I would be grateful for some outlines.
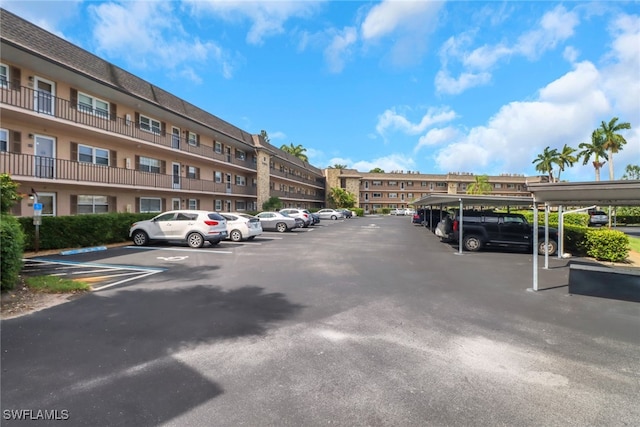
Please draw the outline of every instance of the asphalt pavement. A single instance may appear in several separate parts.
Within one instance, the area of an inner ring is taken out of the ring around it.
[[[59,417],[59,421],[38,420],[38,425],[187,426],[441,426],[496,425],[541,426],[640,426],[640,304],[567,294],[568,260],[550,259],[550,268],[539,270],[539,292],[532,292],[532,254],[495,251],[458,255],[456,250],[405,217],[376,216],[339,221],[323,221],[320,226],[291,233],[268,233],[252,242],[226,243],[197,250],[179,246],[123,247],[65,257],[72,262],[151,269],[155,272],[27,316],[1,322],[1,379],[2,425],[23,425],[38,417]]]

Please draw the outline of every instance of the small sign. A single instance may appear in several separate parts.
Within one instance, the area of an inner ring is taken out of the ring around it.
[[[36,210],[42,210],[43,208],[43,204],[41,203],[34,203],[33,205],[33,209]]]

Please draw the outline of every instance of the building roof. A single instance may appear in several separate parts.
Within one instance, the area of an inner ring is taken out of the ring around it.
[[[452,194],[432,194],[421,198],[411,203],[418,206],[434,206],[438,205],[449,206],[457,206],[461,202],[466,206],[528,206],[533,205],[534,199],[530,196],[508,196],[486,195]]]

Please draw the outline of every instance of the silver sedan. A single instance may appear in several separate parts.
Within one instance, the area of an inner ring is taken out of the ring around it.
[[[275,231],[282,232],[289,231],[293,229],[298,228],[298,224],[295,218],[284,215],[278,212],[262,212],[255,215],[260,221],[263,230],[268,231]]]

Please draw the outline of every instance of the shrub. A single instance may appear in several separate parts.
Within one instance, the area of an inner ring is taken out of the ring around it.
[[[586,236],[587,254],[592,257],[598,260],[616,262],[624,261],[628,257],[628,253],[630,249],[629,244],[629,239],[627,235],[617,230],[599,229],[601,230],[588,230]]]
[[[365,216],[364,215],[364,209],[362,208],[352,208],[352,211],[354,211],[356,215],[356,216],[361,217]]]
[[[0,260],[0,286],[2,290],[6,290],[13,289],[18,281],[19,273],[22,267],[22,259],[24,251],[24,234],[17,219],[10,215],[2,214],[0,217],[0,251],[1,255]]]

